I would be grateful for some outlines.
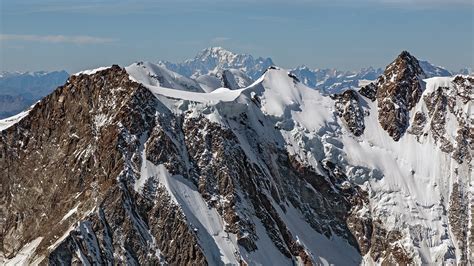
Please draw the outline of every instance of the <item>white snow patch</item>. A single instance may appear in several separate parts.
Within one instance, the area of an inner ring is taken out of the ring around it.
[[[125,68],[127,72],[136,81],[145,85],[155,86],[159,87],[172,88],[176,90],[199,92],[204,92],[199,83],[196,81],[169,70],[162,66],[157,65],[149,62],[138,62],[140,63],[135,63]]]
[[[31,260],[33,259],[35,254],[34,253],[36,249],[42,241],[43,237],[39,237],[23,246],[21,250],[18,252],[16,256],[11,259],[7,260],[4,262],[6,266],[15,265],[29,265]]]
[[[233,90],[220,90],[216,92],[207,93],[199,87],[203,91],[193,91],[189,89],[191,85],[182,85],[187,84],[192,81],[190,81],[184,77],[180,76],[178,80],[170,78],[162,80],[162,82],[154,78],[154,72],[149,72],[153,69],[158,72],[157,68],[161,67],[146,62],[145,69],[141,66],[143,65],[133,64],[125,69],[129,75],[131,80],[140,83],[150,90],[152,93],[174,99],[179,99],[204,103],[213,103],[234,101],[241,93],[245,89]],[[167,75],[171,75],[169,72],[177,74],[168,70],[166,70]],[[159,72],[166,78],[165,72]],[[174,88],[165,87],[167,85]],[[165,69],[161,69],[161,71],[165,71]],[[195,86],[199,86],[197,82]]]
[[[255,226],[256,232],[258,239],[255,244],[257,245],[257,250],[250,252],[246,252],[245,248],[241,248],[241,255],[244,261],[249,265],[291,265],[292,261],[278,250],[274,243],[270,238],[264,226],[260,220],[256,216],[251,220]]]
[[[77,76],[83,74],[88,75],[92,75],[100,71],[101,71],[111,68],[111,66],[107,66],[105,67],[101,67],[94,69],[86,70],[78,72],[74,74],[73,75],[73,76]]]
[[[63,242],[69,235],[71,231],[75,229],[74,223],[72,226],[68,228],[64,234],[60,237],[52,244],[47,248],[47,249],[51,251],[53,250]]]
[[[61,220],[60,222],[62,222],[66,220],[72,215],[76,212],[77,212],[77,210],[79,206],[79,204],[77,205],[69,211],[64,216]]]
[[[24,111],[16,115],[0,120],[0,131],[2,131],[12,126],[17,123],[22,119],[27,116],[31,108],[29,109]]]
[[[281,218],[283,219],[291,232],[297,239],[299,243],[303,245],[313,260],[318,265],[355,265],[360,264],[362,259],[358,251],[345,240],[337,236],[334,236],[330,239],[321,234],[317,233],[304,219],[300,213],[296,208],[287,208],[287,212],[283,213],[280,208],[277,207]]]
[[[165,96],[170,98],[179,99],[198,102],[205,103],[217,103],[221,101],[226,102],[234,101],[241,93],[244,89],[224,91],[207,93],[194,92],[184,91],[154,86],[149,85],[145,85],[152,93]]]
[[[325,127],[328,122],[333,122],[334,118],[332,112],[334,108],[334,103],[329,97],[325,97],[318,91],[310,88],[290,78],[285,70],[279,70],[269,69],[264,76],[262,83],[264,90],[262,97],[262,111],[267,114],[281,118],[285,120],[292,120],[300,124],[307,130],[318,130]]]

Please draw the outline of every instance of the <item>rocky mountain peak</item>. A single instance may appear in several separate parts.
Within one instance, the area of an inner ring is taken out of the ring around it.
[[[259,253],[269,249],[277,259],[289,265],[295,257],[307,264],[311,261],[310,250],[300,243],[301,235],[286,222],[291,218],[306,226],[307,233],[331,244],[328,239],[333,235],[348,239],[341,244],[351,252],[347,258],[357,260],[357,241],[351,232],[359,219],[349,204],[353,199],[362,202],[364,196],[355,189],[347,188],[344,194],[335,194],[330,188],[342,182],[342,178],[327,180],[317,171],[300,163],[274,141],[266,141],[249,126],[279,134],[277,128],[269,124],[256,104],[232,102],[217,104],[213,107],[233,116],[224,122],[232,127],[209,120],[202,111],[209,102],[197,108],[199,100],[180,106],[187,111],[178,115],[170,110],[179,95],[196,96],[201,93],[177,90],[164,101],[154,96],[170,89],[158,90],[158,86],[134,82],[138,76],[135,68],[111,67],[72,76],[67,83],[36,105],[24,119],[0,133],[0,175],[6,192],[0,198],[0,203],[8,207],[2,227],[3,236],[0,254],[13,262],[17,255],[26,253],[24,247],[32,247],[31,264],[48,261],[52,264],[115,264],[217,264],[221,262],[236,265],[244,259],[250,263],[263,259]],[[296,86],[283,70],[273,72],[272,77]],[[297,205],[302,217],[286,213],[290,201]],[[248,146],[240,144],[239,136],[246,135]],[[346,224],[347,217],[353,217],[352,224]],[[318,93],[307,88],[308,93]],[[271,166],[272,159],[278,162]]]
[[[383,74],[374,82],[360,89],[360,93],[373,101],[377,100],[379,116],[379,121],[381,125],[394,140],[398,141],[405,132],[408,126],[409,120],[409,112],[416,104],[420,99],[423,89],[424,84],[423,80],[426,76],[417,59],[406,51],[402,51],[400,55],[390,64],[386,68]]]
[[[402,51],[398,56],[392,63],[387,66],[383,74],[385,76],[391,79],[387,79],[391,82],[399,81],[403,79],[407,79],[417,77],[425,78],[426,76],[417,59],[407,51]]]

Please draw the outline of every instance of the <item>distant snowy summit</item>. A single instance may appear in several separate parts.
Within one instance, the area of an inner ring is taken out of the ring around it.
[[[270,66],[274,65],[272,59],[260,57],[255,58],[251,55],[245,54],[236,54],[221,47],[212,47],[203,50],[197,54],[195,58],[186,60],[181,63],[173,63],[166,61],[160,61],[159,64],[164,66],[168,69],[188,77],[196,78],[202,75],[216,74],[226,69],[235,69],[244,72],[246,75],[255,80]]]

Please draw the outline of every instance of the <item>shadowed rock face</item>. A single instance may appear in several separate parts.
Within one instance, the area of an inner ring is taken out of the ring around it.
[[[360,93],[373,101],[377,100],[379,119],[380,124],[395,141],[399,140],[406,130],[409,124],[409,112],[416,104],[419,100],[423,91],[423,79],[425,75],[419,64],[418,60],[407,52],[403,51],[385,70],[383,74],[373,83],[361,88]]]
[[[461,264],[467,265],[468,261],[468,232],[469,230],[467,220],[468,222],[469,205],[468,198],[465,194],[466,192],[461,190],[458,183],[454,183],[450,198],[450,204],[449,213],[448,217],[451,225],[453,235],[454,233],[455,240],[460,251],[460,260]]]
[[[375,83],[371,83],[359,89],[359,93],[372,101],[374,101],[376,100],[377,86],[373,84]]]

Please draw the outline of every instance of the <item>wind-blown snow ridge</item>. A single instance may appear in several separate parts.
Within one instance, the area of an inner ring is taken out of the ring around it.
[[[27,116],[32,107],[30,107],[30,109],[24,111],[18,114],[11,117],[0,120],[0,131],[2,131],[12,126],[17,123],[22,119]]]
[[[83,74],[88,75],[92,75],[100,71],[105,70],[110,68],[112,66],[103,66],[105,67],[100,67],[93,69],[85,70],[78,72],[74,74],[73,75],[73,76],[77,76]]]
[[[160,79],[164,82],[160,82],[156,77],[157,70],[164,71],[161,73],[167,73],[168,70],[147,62],[144,68],[141,64],[133,64],[130,66],[126,67],[126,70],[132,80],[142,84],[152,92],[157,95],[160,95],[175,99],[179,99],[199,102],[204,103],[216,103],[221,101],[226,102],[235,100],[241,93],[245,89],[232,90],[222,89],[207,93],[201,90],[201,92],[196,92],[195,89],[191,84],[198,86],[197,83],[192,83],[191,80],[180,75],[174,77],[177,79],[171,84],[168,79]],[[149,72],[148,69],[154,69],[154,72]],[[171,88],[162,86],[161,84],[170,86]]]
[[[204,92],[204,91],[197,82],[191,79],[169,70],[161,66],[147,62],[138,62],[126,67],[127,72],[131,74],[134,78],[139,81],[143,84],[155,87],[159,87],[172,88],[176,90],[188,91],[197,92]]]

